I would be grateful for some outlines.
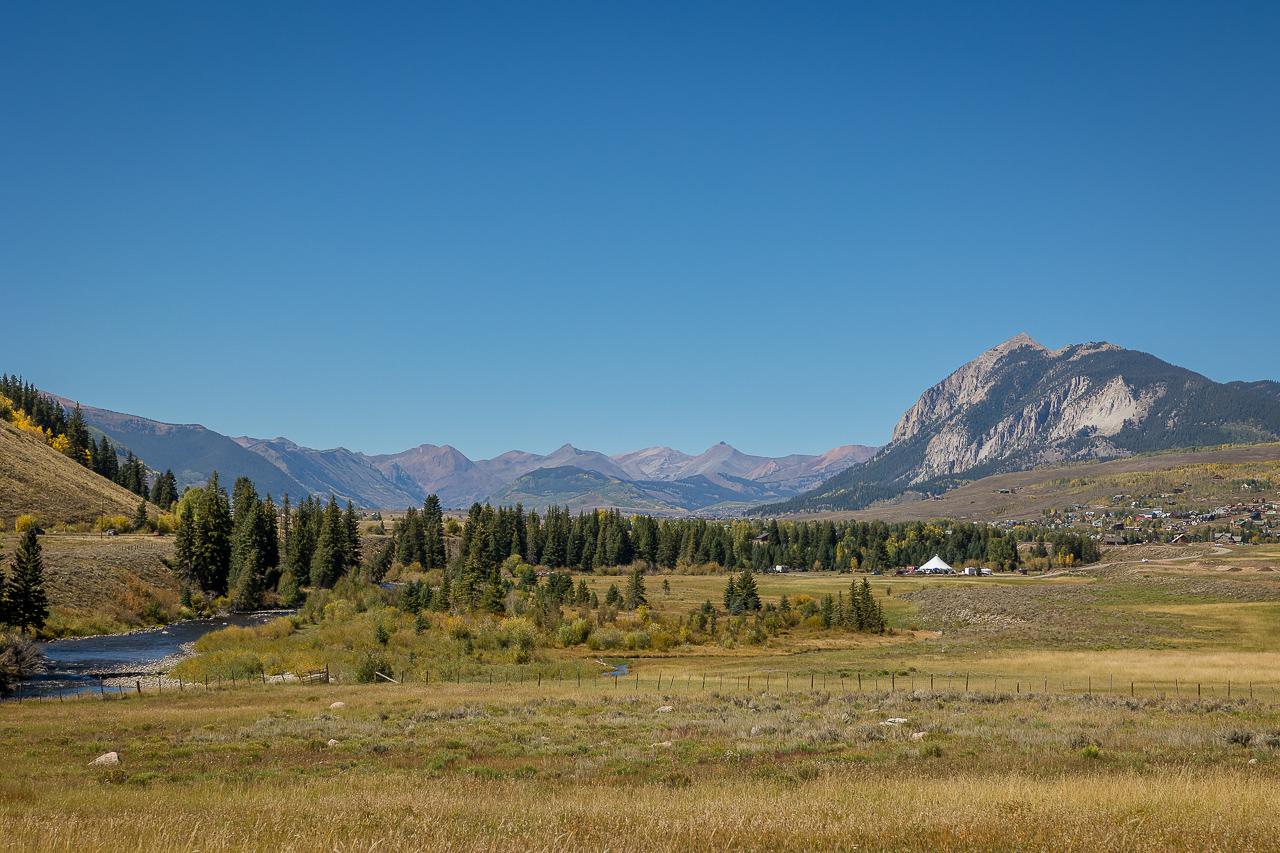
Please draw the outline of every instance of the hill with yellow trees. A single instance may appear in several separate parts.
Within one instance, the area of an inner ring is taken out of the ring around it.
[[[4,420],[0,420],[0,529],[12,531],[19,515],[33,515],[40,526],[50,528],[62,524],[92,523],[103,515],[132,517],[137,509],[140,497],[86,468],[48,444],[46,437]],[[158,515],[158,508],[148,507],[152,517]]]

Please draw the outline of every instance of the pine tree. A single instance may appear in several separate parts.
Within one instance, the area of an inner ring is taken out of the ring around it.
[[[645,595],[645,586],[643,576],[637,564],[632,570],[628,583],[626,597],[628,610],[633,610],[643,605],[647,605],[647,599]]]
[[[756,584],[750,570],[746,568],[739,577],[737,587],[738,595],[742,602],[742,610],[747,611],[760,611],[761,603],[758,593]]]
[[[352,501],[348,500],[343,518],[344,536],[344,570],[353,569],[359,565],[362,557],[361,552],[358,516],[355,511]]]
[[[42,550],[34,528],[29,528],[22,536],[16,555],[12,573],[7,582],[5,596],[8,601],[9,621],[23,631],[30,629],[34,631],[42,629],[49,615],[48,602],[44,587]]]
[[[202,589],[223,596],[228,591],[231,556],[232,519],[226,491],[221,486],[215,469],[203,493],[197,517],[195,542],[196,546],[196,574]]]
[[[139,503],[132,520],[131,524],[134,531],[142,531],[149,528],[149,521],[147,512],[146,501],[142,499]]]
[[[199,582],[194,568],[195,548],[194,538],[195,532],[195,517],[191,501],[184,501],[180,506],[178,514],[178,523],[175,533],[175,554],[174,558],[182,577],[187,585]]]
[[[723,601],[725,609],[732,612],[739,606],[740,602],[735,578],[731,576],[724,591]]]
[[[312,585],[319,588],[330,588],[343,575],[346,564],[346,531],[342,516],[342,511],[338,508],[335,497],[331,495],[331,500],[324,510],[319,534],[311,561],[310,574]]]
[[[66,429],[66,435],[68,442],[66,454],[85,467],[90,467],[90,458],[89,453],[92,443],[92,439],[84,422],[80,407],[77,403]]]
[[[495,566],[491,571],[481,601],[481,607],[484,611],[496,616],[504,616],[506,611],[504,600],[505,596],[501,581],[499,570]]]
[[[452,605],[452,595],[450,574],[450,570],[446,567],[443,571],[441,584],[432,602],[433,609],[438,612],[447,612]]]

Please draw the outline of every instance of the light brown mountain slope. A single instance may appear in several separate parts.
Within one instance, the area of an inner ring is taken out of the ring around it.
[[[0,421],[0,528],[12,532],[17,517],[22,514],[35,514],[42,525],[47,527],[62,522],[92,521],[102,514],[131,516],[137,508],[138,497],[127,490],[92,472],[49,447],[36,436],[23,432],[7,422]],[[151,507],[151,513],[158,514],[158,509]]]

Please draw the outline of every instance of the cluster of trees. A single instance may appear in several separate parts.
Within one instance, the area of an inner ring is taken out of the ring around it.
[[[263,591],[279,583],[277,569],[280,562],[278,525],[276,508],[270,495],[261,500],[248,477],[237,478],[230,498],[214,471],[206,486],[189,488],[178,503],[175,536],[175,564],[186,585],[185,599],[193,587],[218,597],[229,595],[232,609],[252,609],[261,605]]]
[[[280,591],[288,603],[297,596],[297,588],[307,583],[318,588],[330,588],[342,577],[362,562],[358,518],[352,503],[348,500],[345,513],[332,494],[327,505],[314,495],[306,498],[290,513],[287,494],[285,504],[285,546],[287,555],[286,568],[280,584]]]
[[[1061,566],[1095,563],[1102,558],[1098,543],[1090,535],[1063,531],[1055,531],[1047,535],[1042,534],[1037,537],[1031,551],[1032,558],[1051,558]]]
[[[54,437],[66,435],[72,420],[58,402],[40,393],[32,383],[25,382],[21,376],[11,376],[6,373],[0,376],[0,394],[7,398],[12,406],[23,413],[38,427]],[[84,434],[85,445],[83,449],[87,449],[88,430]],[[80,425],[83,429],[83,420]]]
[[[22,536],[14,559],[7,576],[4,570],[0,568],[0,623],[16,627],[22,631],[42,629],[49,615],[48,601],[44,586],[42,551],[35,528],[31,526]]]
[[[882,608],[873,596],[869,580],[864,577],[861,582],[851,583],[849,599],[846,603],[842,592],[834,598],[830,595],[825,595],[815,610],[807,614],[820,616],[824,627],[871,633],[884,633],[887,627]]]
[[[433,494],[427,497],[421,512],[412,507],[408,508],[405,516],[393,525],[393,549],[396,560],[406,567],[417,563],[423,569],[444,569],[447,559],[443,514],[438,496]]]

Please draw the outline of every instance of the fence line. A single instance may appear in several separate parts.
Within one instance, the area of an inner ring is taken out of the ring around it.
[[[913,696],[921,691],[942,696],[1009,698],[1040,696],[1125,698],[1148,700],[1193,700],[1264,701],[1273,709],[1277,703],[1277,685],[1227,679],[1220,682],[1187,681],[1178,677],[1142,680],[1107,677],[1096,682],[1093,676],[1060,677],[1036,675],[967,672],[960,674],[826,671],[801,674],[773,671],[704,674],[685,671],[675,674],[658,669],[651,676],[639,670],[588,675],[585,682],[580,668],[570,675],[568,687],[576,692],[581,689],[675,694],[713,691],[752,694],[811,692]],[[327,664],[323,669],[277,675],[234,673],[193,682],[160,674],[132,678],[132,685],[117,677],[110,686],[99,678],[96,686],[70,693],[26,695],[21,682],[10,701],[61,701],[93,698],[104,700],[147,694],[183,694],[192,690],[213,691],[359,682],[337,680]],[[408,671],[374,674],[376,683],[427,686],[498,686],[501,690],[560,689],[566,687],[563,668],[550,675],[540,668],[526,677],[524,666],[514,675],[509,667],[463,678],[460,669],[448,674],[422,669],[421,680],[412,680]]]

